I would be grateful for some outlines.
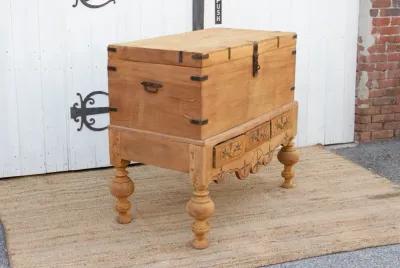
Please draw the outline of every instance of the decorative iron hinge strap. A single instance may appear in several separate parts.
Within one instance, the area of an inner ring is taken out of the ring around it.
[[[260,69],[261,68],[259,64],[258,57],[259,59],[258,47],[258,43],[254,41],[253,46],[253,77],[257,76],[258,72]]]
[[[117,48],[113,47],[108,47],[107,50],[109,52],[117,52]]]
[[[183,51],[179,51],[178,62],[181,63],[183,62]]]
[[[203,75],[205,76],[191,76],[191,80],[194,81],[204,81],[208,80],[208,75]]]
[[[202,60],[207,59],[209,58],[209,54],[194,53],[192,56],[192,59],[197,60]]]
[[[117,70],[118,69],[114,66],[109,66],[107,67],[108,71],[116,72]]]
[[[208,124],[208,119],[190,119],[190,123],[195,125],[199,125],[200,126]]]

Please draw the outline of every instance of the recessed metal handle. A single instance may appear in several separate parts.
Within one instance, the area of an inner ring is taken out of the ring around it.
[[[156,82],[148,81],[143,81],[142,80],[141,85],[143,85],[145,91],[150,92],[148,93],[153,93],[153,94],[158,92],[161,87],[162,89],[162,84]]]

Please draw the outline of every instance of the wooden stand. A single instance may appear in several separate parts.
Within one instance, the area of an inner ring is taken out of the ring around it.
[[[284,181],[282,188],[292,188],[294,175],[293,166],[299,161],[299,156],[294,146],[293,139],[296,133],[297,103],[294,102],[262,116],[213,137],[203,140],[197,140],[152,132],[115,126],[110,126],[110,149],[112,162],[116,170],[116,175],[112,182],[111,193],[117,198],[116,209],[118,213],[118,222],[124,224],[129,223],[132,218],[130,211],[131,205],[128,198],[134,191],[134,184],[128,176],[126,168],[129,163],[128,159],[162,167],[189,173],[193,186],[192,196],[186,205],[186,209],[189,215],[194,218],[192,229],[194,236],[192,246],[197,249],[203,249],[209,247],[208,235],[210,229],[209,218],[214,214],[215,206],[210,196],[208,188],[210,182],[219,180],[227,173],[233,173],[240,179],[245,179],[252,173],[256,173],[260,167],[269,163],[273,152],[278,146],[283,145],[278,154],[278,160],[285,166],[282,174]]]
[[[117,220],[119,223],[124,224],[130,223],[132,219],[131,211],[131,204],[128,198],[134,191],[134,184],[130,178],[128,177],[128,173],[126,169],[130,161],[119,159],[121,160],[116,161],[115,166],[116,174],[112,182],[111,187],[111,194],[117,198],[117,200],[115,208],[118,213]]]
[[[284,169],[281,174],[284,179],[284,183],[280,186],[288,189],[293,187],[295,186],[293,180],[293,179],[295,175],[293,168],[293,167],[299,160],[299,155],[294,146],[294,143],[292,137],[287,145],[283,145],[277,156],[279,161],[284,165]]]

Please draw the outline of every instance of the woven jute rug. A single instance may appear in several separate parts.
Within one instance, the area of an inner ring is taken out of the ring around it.
[[[108,190],[109,181],[113,174],[112,169],[29,177],[0,181],[0,216],[6,229],[8,248],[12,267],[188,267],[254,267],[331,253],[400,242],[400,189],[385,179],[357,165],[319,147],[301,149],[301,160],[297,166],[297,188],[289,190],[280,188],[282,166],[275,160],[265,170],[241,182],[231,176],[221,183],[211,185],[211,193],[216,205],[216,212],[211,221],[210,248],[201,251],[192,249],[187,242],[192,238],[190,227],[192,221],[185,211],[184,207],[191,194],[191,184],[186,174],[148,166],[130,167],[131,176],[135,179],[136,191],[131,199],[134,203],[134,221],[128,225],[120,225],[116,223],[113,209],[114,201]]]

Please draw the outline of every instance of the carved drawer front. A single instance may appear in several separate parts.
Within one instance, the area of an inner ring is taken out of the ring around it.
[[[239,136],[214,146],[213,154],[213,164],[214,168],[218,168],[234,160],[239,158],[245,153],[246,135],[241,135]]]
[[[264,143],[270,140],[271,132],[270,134],[271,129],[270,125],[271,123],[272,122],[268,121],[247,132],[246,135],[246,151],[250,151]]]
[[[286,112],[272,119],[271,124],[271,137],[274,137],[286,131],[292,127],[294,122],[292,122],[293,120],[290,115],[290,111],[288,112]]]

